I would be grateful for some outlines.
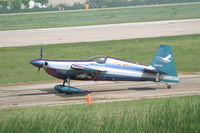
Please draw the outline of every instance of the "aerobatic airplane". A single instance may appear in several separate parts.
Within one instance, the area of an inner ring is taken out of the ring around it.
[[[70,86],[70,80],[78,80],[111,81],[144,81],[163,82],[167,84],[167,88],[171,88],[170,83],[178,83],[179,79],[177,74],[171,46],[167,45],[160,45],[160,46],[150,65],[147,66],[122,60],[107,56],[103,56],[99,57],[98,56],[91,58],[87,60],[46,60],[42,58],[42,46],[40,49],[40,59],[32,60],[30,63],[38,68],[38,73],[41,67],[50,75],[56,78],[64,80],[62,85],[55,85],[55,89],[61,92],[68,94],[80,92],[85,92],[85,90],[78,89]],[[69,83],[66,87],[65,83]]]

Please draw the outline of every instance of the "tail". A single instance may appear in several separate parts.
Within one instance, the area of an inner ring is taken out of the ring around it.
[[[171,46],[167,45],[160,45],[159,49],[158,49],[156,54],[153,59],[150,65],[155,68],[156,68],[157,72],[158,72],[159,78],[158,80],[160,81],[174,83],[178,83],[179,81],[178,74],[177,76],[176,66],[174,61],[174,57],[173,55]]]

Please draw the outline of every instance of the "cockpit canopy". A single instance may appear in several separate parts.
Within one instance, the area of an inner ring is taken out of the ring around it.
[[[101,63],[102,64],[106,62],[108,56],[102,55],[95,55],[97,56],[93,56],[88,59],[88,60],[92,60],[98,63]]]

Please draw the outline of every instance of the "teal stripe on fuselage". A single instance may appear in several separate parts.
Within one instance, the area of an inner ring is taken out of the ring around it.
[[[111,80],[116,81],[155,81],[155,78],[151,77],[147,77],[133,76],[126,76],[122,75],[108,74],[102,74],[96,77],[98,78],[96,79],[101,80],[109,80],[113,81]]]

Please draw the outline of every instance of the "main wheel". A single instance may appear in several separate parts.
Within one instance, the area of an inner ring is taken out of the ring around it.
[[[167,88],[170,89],[171,87],[171,85],[167,85]]]

